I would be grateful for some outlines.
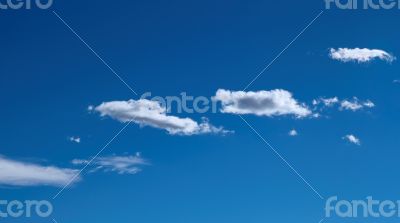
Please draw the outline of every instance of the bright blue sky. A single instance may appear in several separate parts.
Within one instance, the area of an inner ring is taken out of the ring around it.
[[[325,197],[336,195],[348,199],[362,199],[370,195],[380,199],[399,200],[397,166],[399,154],[399,102],[400,85],[392,82],[400,77],[397,61],[390,63],[379,60],[361,64],[355,62],[345,63],[329,58],[329,49],[338,47],[382,49],[396,56],[400,55],[399,11],[393,10],[365,10],[351,11],[327,10],[248,90],[254,91],[284,89],[293,93],[296,99],[309,105],[314,98],[336,96],[341,99],[350,99],[355,96],[362,100],[372,100],[376,107],[355,112],[327,108],[326,117],[298,119],[291,117],[243,116]],[[142,172],[135,175],[98,172],[94,173],[83,172],[82,180],[53,201],[55,209],[54,216],[59,223],[76,222],[132,222],[151,223],[162,222],[185,223],[224,222],[234,223],[245,222],[318,222],[323,216],[324,202],[269,149],[236,114],[174,114],[196,120],[205,115],[211,123],[236,132],[225,136],[213,135],[180,136],[167,134],[164,130],[132,124],[107,147],[102,155],[107,156],[139,153],[152,164],[143,168]],[[100,1],[56,1],[52,9],[61,15],[116,71],[139,94],[150,91],[158,96],[179,95],[182,91],[195,96],[213,96],[218,89],[241,90],[324,8],[324,1],[199,1],[124,1],[114,2]],[[88,112],[86,107],[109,101],[137,99],[89,49],[50,11],[36,10],[7,10],[0,13],[2,24],[0,59],[1,67],[0,83],[1,119],[0,154],[13,160],[70,169],[72,159],[87,159],[97,153],[124,125],[119,122]],[[2,199],[51,199],[60,188],[43,186],[29,187],[15,187],[5,186],[0,189]],[[361,147],[347,142],[341,137],[352,133],[362,141]],[[79,136],[82,141],[78,144],[67,140],[72,136]],[[293,127],[300,134],[295,137],[287,136]],[[395,219],[384,219],[385,223],[397,221]],[[340,222],[329,218],[327,222]],[[368,218],[362,222],[373,222]]]

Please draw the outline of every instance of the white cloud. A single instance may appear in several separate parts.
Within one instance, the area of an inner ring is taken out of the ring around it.
[[[349,110],[356,111],[363,108],[362,104],[358,103],[360,102],[354,101],[353,102],[346,100],[345,100],[341,102],[341,106],[340,108],[345,110]]]
[[[322,98],[313,100],[313,105],[315,106],[322,103],[324,105],[328,107],[331,107],[338,103],[339,103],[339,101],[338,97],[334,97],[332,98]]]
[[[81,138],[79,137],[71,137],[68,139],[72,142],[80,144],[79,143],[81,142]]]
[[[289,132],[289,136],[297,136],[298,134],[298,132],[294,129]]]
[[[80,176],[77,176],[79,170],[68,169],[64,169],[56,167],[50,166],[40,166],[40,165],[22,162],[8,159],[4,157],[0,156],[0,185],[19,186],[51,186],[62,187],[68,184],[72,179],[74,183],[80,180]]]
[[[368,100],[364,102],[363,101],[363,105],[366,107],[371,108],[375,107],[375,105],[372,101]]]
[[[311,116],[314,118],[320,118],[322,115],[319,113],[315,113]]]
[[[322,110],[327,107],[333,107],[338,104],[340,111],[346,110],[357,111],[366,108],[371,108],[375,107],[375,104],[370,100],[360,101],[357,97],[353,97],[353,99],[349,100],[347,99],[341,100],[337,97],[334,97],[330,98],[324,98],[314,99],[312,103],[314,107],[313,109],[314,111],[318,110]]]
[[[92,172],[100,171],[109,172],[116,172],[119,174],[135,174],[141,171],[141,166],[148,165],[150,164],[141,157],[140,153],[135,154],[137,155],[131,156],[117,156],[99,157],[94,159],[89,165],[94,166],[96,167],[90,171]],[[90,160],[82,160],[76,159],[71,162],[75,165],[85,165],[89,164]]]
[[[216,127],[210,124],[208,120],[204,118],[201,123],[199,123],[189,118],[182,118],[167,115],[166,110],[159,102],[142,99],[138,100],[118,101],[105,102],[93,109],[98,112],[103,116],[108,116],[121,122],[127,122],[132,121],[142,126],[150,126],[155,128],[164,129],[170,134],[175,135],[194,135],[211,133],[224,134],[229,133],[229,131],[225,130],[221,127]]]
[[[234,91],[219,89],[216,93],[214,100],[220,101],[222,104],[221,112],[225,113],[240,114],[253,114],[259,116],[266,116],[270,117],[274,116],[293,115],[299,118],[310,116],[312,113],[305,104],[300,104],[297,100],[293,98],[292,93],[285,90],[278,89],[269,91],[248,92],[240,91]]]
[[[350,134],[345,136],[344,135],[343,139],[348,141],[349,142],[357,145],[361,145],[361,143],[360,139],[355,136],[356,135]]]
[[[343,48],[335,49],[331,48],[330,51],[330,57],[333,59],[338,60],[344,62],[356,61],[359,63],[363,63],[368,62],[375,59],[380,59],[385,61],[390,62],[394,61],[396,59],[394,56],[383,50],[376,49],[372,49],[362,48],[364,49],[357,48],[351,49],[347,48]]]
[[[369,100],[365,101],[360,101],[358,98],[354,97],[353,100],[344,100],[341,102],[340,109],[343,110],[347,110],[356,111],[362,109],[366,107],[368,108],[372,108],[376,106],[375,105],[372,101]]]

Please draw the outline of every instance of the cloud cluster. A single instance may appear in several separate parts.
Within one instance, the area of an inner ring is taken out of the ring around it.
[[[101,116],[108,116],[121,122],[127,122],[132,121],[142,126],[150,126],[156,128],[165,130],[172,135],[195,135],[211,133],[220,134],[225,134],[230,132],[220,127],[216,127],[210,124],[208,120],[204,118],[201,123],[199,123],[189,118],[180,118],[175,116],[167,115],[165,107],[162,107],[160,103],[156,101],[152,101],[145,99],[141,99],[139,100],[117,101],[105,102],[98,106],[93,108],[95,111],[99,112]]]
[[[351,134],[344,136],[343,139],[353,144],[358,145],[360,146],[361,144],[361,140],[354,135],[352,134]]]
[[[330,51],[330,57],[333,59],[338,60],[344,62],[348,62],[355,61],[359,63],[362,63],[369,62],[375,59],[380,59],[389,62],[395,61],[395,57],[389,53],[383,50],[377,49],[372,49],[362,48],[364,49],[356,48],[352,49],[348,48],[341,48],[337,49],[331,48]]]
[[[86,165],[90,163],[90,166],[95,166],[90,172],[104,171],[105,172],[115,172],[119,174],[135,174],[141,171],[141,166],[149,165],[148,161],[147,161],[141,157],[140,153],[135,154],[137,155],[131,156],[116,156],[98,157],[92,160],[93,161],[87,160],[82,160],[76,159],[71,162],[75,165]]]
[[[222,105],[221,112],[235,114],[253,114],[259,116],[267,116],[269,117],[287,115],[292,115],[298,118],[309,117],[312,113],[305,104],[300,103],[295,99],[293,97],[292,93],[285,90],[278,89],[269,91],[246,92],[242,91],[234,91],[219,89],[216,93],[214,100],[220,101]]]
[[[62,187],[68,184],[72,179],[74,184],[80,180],[80,176],[77,176],[78,170],[71,169],[67,169],[51,166],[45,166],[13,160],[0,156],[0,185],[17,186],[51,186]]]
[[[358,111],[367,108],[372,108],[376,105],[370,100],[361,101],[357,97],[342,100],[337,97],[315,99],[312,103],[315,110],[310,110],[308,106],[294,98],[291,92],[281,89],[257,91],[235,91],[219,89],[213,98],[222,104],[221,112],[239,115],[250,114],[260,116],[274,117],[279,116],[293,116],[297,118],[318,117],[320,113],[313,113],[319,108],[335,107],[340,110]],[[89,110],[98,112],[103,117],[107,116],[121,122],[133,122],[141,126],[148,126],[166,131],[172,135],[226,134],[230,132],[221,127],[216,127],[209,123],[208,119],[203,118],[200,123],[190,118],[182,118],[167,114],[167,110],[160,102],[143,99],[135,100],[131,99],[127,101],[116,101],[104,102],[97,106],[89,106]],[[0,155],[0,185],[11,186],[50,186],[61,187],[79,182],[81,178],[79,169],[62,168],[54,166],[47,166],[9,159]],[[93,168],[89,172],[114,172],[122,175],[125,174],[132,175],[142,171],[143,166],[150,165],[148,161],[144,159],[138,153],[134,155],[122,156],[117,155],[98,157],[91,159],[74,159],[71,163],[75,166],[89,166]],[[343,62],[353,62],[364,63],[379,59],[390,63],[396,59],[393,55],[381,49],[355,48],[330,48],[329,58]],[[342,138],[352,144],[360,146],[362,141],[351,133]],[[69,137],[70,142],[81,143],[81,137]],[[293,129],[287,134],[293,137],[298,135],[297,130]],[[400,83],[400,80],[394,80],[393,83]]]

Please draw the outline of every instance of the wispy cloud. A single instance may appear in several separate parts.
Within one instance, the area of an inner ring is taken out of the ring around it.
[[[350,134],[345,136],[344,135],[343,139],[353,144],[358,145],[359,145],[360,147],[361,143],[360,139],[355,136],[356,135]]]
[[[328,107],[331,107],[338,103],[339,103],[339,101],[338,97],[326,98],[322,98],[324,97],[317,99],[313,100],[313,105],[315,106],[322,103],[324,105]]]
[[[355,97],[351,100],[344,100],[341,102],[340,109],[344,110],[348,110],[355,111],[365,108],[371,108],[375,107],[375,104],[371,101],[369,100],[365,101],[361,101],[357,98]]]
[[[135,154],[137,155],[131,156],[117,156],[97,157],[91,162],[91,166],[94,166],[94,169],[91,170],[91,172],[101,171],[108,172],[115,172],[119,174],[135,174],[141,171],[141,167],[145,165],[149,165],[149,162],[141,157],[140,153]],[[88,164],[91,160],[82,160],[76,159],[71,162],[75,165],[84,165]]]
[[[268,91],[247,92],[241,91],[234,91],[219,89],[216,93],[214,100],[220,101],[222,105],[221,112],[225,113],[240,114],[253,114],[259,116],[266,116],[270,117],[277,116],[292,115],[298,118],[309,117],[312,113],[306,105],[298,102],[289,91],[279,89]]]
[[[76,143],[80,144],[79,143],[81,142],[81,138],[79,137],[69,137],[69,141]]]
[[[364,49],[356,48],[352,49],[348,48],[341,48],[337,49],[331,48],[330,51],[330,57],[333,59],[338,60],[344,62],[348,62],[355,61],[359,63],[362,63],[369,62],[375,59],[380,59],[385,61],[390,62],[394,61],[396,58],[392,55],[384,50],[363,48]]]
[[[165,129],[170,135],[194,135],[214,133],[215,134],[223,134],[230,133],[230,131],[224,130],[223,127],[215,127],[209,123],[208,119],[204,118],[201,123],[199,123],[189,118],[181,118],[166,114],[166,108],[161,106],[160,102],[156,101],[152,101],[144,99],[139,100],[117,101],[105,102],[93,109],[98,112],[103,116],[108,116],[121,122],[127,122],[132,121],[142,126],[149,126],[160,129]]]
[[[74,183],[80,180],[79,176],[75,178],[76,174],[78,174],[78,170],[71,169],[67,169],[51,166],[46,166],[13,160],[0,156],[0,185],[17,186],[50,186],[61,187],[67,184],[73,179]]]
[[[333,97],[331,98],[321,98],[313,100],[314,111],[318,109],[323,110],[324,108],[328,108],[333,107],[336,105],[341,111],[346,110],[357,111],[366,108],[371,108],[375,107],[375,105],[371,100],[367,100],[363,101],[358,99],[357,97],[353,97],[351,100],[347,99],[341,100],[337,97]]]

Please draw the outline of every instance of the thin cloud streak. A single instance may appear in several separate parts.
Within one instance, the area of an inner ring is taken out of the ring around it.
[[[42,166],[42,165],[13,160],[0,156],[0,185],[17,186],[48,186],[61,187],[67,183],[71,181],[71,184],[74,184],[82,179],[77,171],[79,170],[63,168],[52,166]]]

